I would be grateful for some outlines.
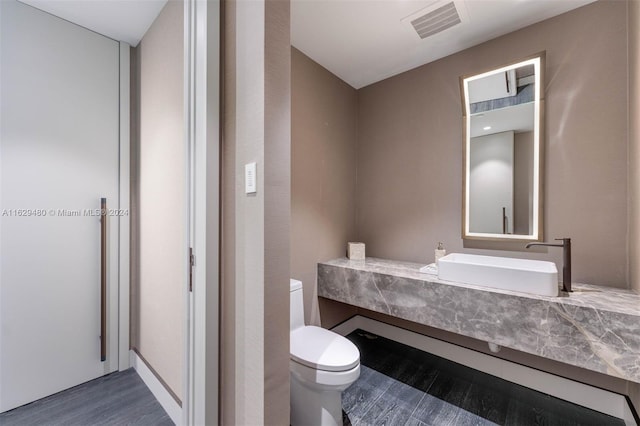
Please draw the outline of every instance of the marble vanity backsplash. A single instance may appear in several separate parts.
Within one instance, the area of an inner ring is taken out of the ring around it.
[[[419,272],[420,264],[371,258],[359,262],[342,258],[318,264],[318,296],[330,299],[529,353],[635,382],[640,383],[640,295],[630,291],[583,284],[573,284],[574,293],[560,293],[561,297],[545,297],[438,280],[437,276]]]

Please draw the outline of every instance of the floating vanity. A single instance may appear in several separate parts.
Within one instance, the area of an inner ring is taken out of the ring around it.
[[[640,383],[640,295],[625,290],[575,283],[571,294],[561,292],[559,297],[536,295],[440,280],[437,276],[419,272],[421,264],[369,258],[363,261],[352,261],[342,258],[318,264],[318,295],[326,298],[514,349],[631,381]]]

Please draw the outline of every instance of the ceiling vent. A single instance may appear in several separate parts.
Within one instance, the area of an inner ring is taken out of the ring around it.
[[[410,24],[421,39],[429,37],[461,23],[465,20],[460,11],[464,11],[460,5],[456,6],[456,2],[450,1],[438,1],[433,3],[428,7],[423,9],[403,19],[402,21]]]

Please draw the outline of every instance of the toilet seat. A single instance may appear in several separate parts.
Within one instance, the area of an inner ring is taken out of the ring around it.
[[[290,332],[290,357],[292,361],[314,369],[333,372],[338,372],[352,370],[359,365],[360,357],[359,351],[353,343],[344,337],[333,332],[316,326],[304,326]]]

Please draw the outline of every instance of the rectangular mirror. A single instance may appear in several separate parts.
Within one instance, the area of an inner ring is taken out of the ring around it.
[[[544,52],[524,60],[474,75],[460,77],[463,104],[464,166],[462,235],[463,239],[490,240],[531,241],[542,240],[542,208],[543,86]]]

